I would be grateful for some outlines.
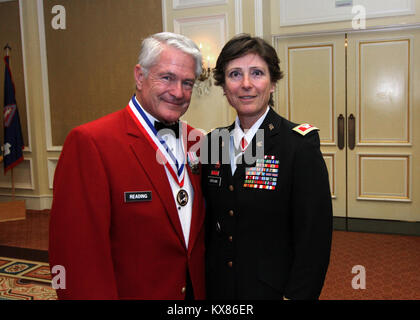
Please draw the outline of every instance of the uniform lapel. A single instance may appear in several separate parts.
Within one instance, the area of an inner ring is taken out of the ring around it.
[[[194,196],[192,210],[191,225],[190,230],[188,250],[190,253],[194,245],[196,240],[198,236],[204,222],[204,215],[203,196],[201,188],[201,182],[200,175],[192,173],[191,168],[187,161],[186,167],[189,178],[194,192]],[[186,140],[187,147],[188,152],[192,146],[197,142],[195,141],[188,141],[188,135],[184,139],[184,143]],[[183,133],[189,134],[190,130],[183,130]],[[187,126],[184,122],[182,126]]]
[[[171,222],[184,248],[186,248],[185,242],[181,225],[179,219],[171,188],[167,178],[167,175],[164,166],[157,162],[155,151],[141,131],[139,129],[127,110],[126,111],[126,124],[128,137],[130,146],[138,162],[142,166],[150,181],[154,186],[157,192],[161,202],[164,206]]]
[[[264,129],[264,141],[252,141],[254,142],[261,145],[261,142],[262,143],[264,150],[264,155],[265,155],[269,154],[273,147],[275,147],[275,140],[271,138],[275,135],[277,135],[280,131],[281,124],[280,119],[277,115],[272,109],[270,106],[270,109],[266,117],[260,127],[260,129]],[[256,136],[253,138],[256,139]]]
[[[263,122],[259,128],[259,130],[265,130],[263,135],[256,133],[253,138],[251,142],[245,151],[245,153],[242,157],[242,164],[237,165],[237,167],[233,177],[237,181],[241,181],[245,179],[245,167],[251,167],[255,166],[255,162],[251,163],[246,163],[245,160],[256,160],[256,157],[259,155],[263,156],[269,154],[273,147],[275,147],[275,140],[271,138],[280,132],[280,125],[281,123],[275,112],[270,108]],[[233,130],[234,124],[232,128]]]
[[[220,147],[220,153],[219,153],[221,157],[222,168],[224,168],[224,172],[223,176],[228,179],[227,180],[229,184],[229,185],[233,184],[233,179],[238,171],[238,165],[236,168],[234,175],[232,175],[232,168],[230,160],[231,156],[231,149],[230,151],[231,145],[231,136],[229,136],[229,141],[225,142],[225,145],[221,144]],[[222,161],[223,159],[223,153],[227,153],[229,156],[229,163],[225,164],[224,165]],[[230,134],[235,127],[235,122],[234,122],[228,127],[227,128]]]

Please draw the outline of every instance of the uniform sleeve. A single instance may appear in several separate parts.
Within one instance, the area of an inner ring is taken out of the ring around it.
[[[70,133],[65,142],[62,153],[57,166],[54,178],[53,202],[50,221],[49,247],[50,267],[58,265],[65,267],[65,289],[57,289],[58,299],[114,299],[118,298],[111,254],[110,237],[110,187],[101,157],[96,145],[91,137],[80,129],[75,129]]]
[[[294,256],[291,273],[285,292],[285,297],[291,299],[318,299],[322,289],[329,262],[332,236],[332,209],[331,196],[327,169],[319,147],[320,146],[318,133],[314,132],[306,137],[297,152],[294,163],[293,174],[292,201],[293,255]]]

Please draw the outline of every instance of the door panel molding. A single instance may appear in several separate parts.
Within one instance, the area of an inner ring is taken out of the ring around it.
[[[356,59],[356,97],[357,131],[357,146],[370,145],[386,146],[411,145],[412,137],[411,130],[412,106],[411,108],[412,94],[412,37],[390,37],[356,41],[357,54]],[[389,119],[392,112],[393,118]],[[383,139],[377,136],[383,135]],[[372,51],[369,56],[368,50]]]
[[[330,185],[331,192],[331,196],[334,200],[337,196],[336,195],[336,163],[335,165],[336,159],[336,152],[332,152],[330,153],[323,153],[323,157],[327,167],[328,168]]]
[[[336,115],[335,100],[335,50],[334,43],[310,43],[297,46],[294,45],[286,46],[287,67],[286,72],[288,74],[286,95],[287,105],[287,116],[289,120],[303,123],[308,121],[306,117],[313,119],[319,118],[319,123],[310,123],[321,128],[320,137],[321,145],[336,145],[335,132],[335,121]],[[303,89],[300,85],[299,92],[295,92],[294,83],[298,83],[302,81],[310,82],[314,85]],[[318,82],[320,77],[326,78],[328,83],[327,88]],[[327,114],[328,122],[321,122],[322,115],[321,110],[323,114]],[[317,64],[313,64],[314,56],[321,60]],[[321,70],[324,65],[328,66],[328,70]],[[321,94],[320,90],[326,91]],[[316,108],[318,105],[323,109]],[[328,134],[324,135],[325,131]],[[308,111],[308,104],[310,109]]]
[[[358,200],[388,201],[407,202],[411,202],[411,183],[412,179],[411,174],[411,154],[386,154],[364,153],[357,153],[357,187],[358,185],[357,196]]]
[[[295,122],[300,122],[299,115],[307,118],[309,123],[319,121],[328,125],[321,127],[320,134],[324,133],[321,149],[329,173],[334,215],[348,220],[353,218],[420,222],[419,200],[420,176],[420,168],[417,164],[420,158],[420,127],[417,117],[420,105],[420,28],[391,28],[343,33],[327,33],[323,34],[274,37],[274,42],[285,73],[285,79],[279,82],[277,91],[278,105],[277,109],[282,115]],[[378,86],[387,79],[394,74],[396,79],[390,79],[388,88],[399,87],[398,100],[387,101],[393,93],[382,89]],[[349,137],[351,124],[350,115],[354,115],[355,134]],[[330,122],[334,123],[333,143],[327,141],[330,135]],[[331,96],[334,100],[334,113],[327,112]],[[338,145],[338,127],[345,127],[340,130],[340,149]],[[350,148],[349,142],[355,140],[354,149]],[[309,93],[322,95],[313,99]],[[321,83],[323,88],[315,90]],[[367,95],[373,95],[373,99]],[[341,120],[337,117],[341,114]],[[362,100],[368,98],[373,100]]]

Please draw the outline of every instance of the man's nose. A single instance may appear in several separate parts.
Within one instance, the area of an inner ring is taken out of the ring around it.
[[[179,99],[183,98],[184,94],[183,89],[182,82],[178,81],[176,81],[173,85],[170,92],[172,96],[173,96],[177,99]]]

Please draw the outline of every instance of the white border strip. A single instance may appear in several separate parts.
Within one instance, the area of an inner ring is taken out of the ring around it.
[[[43,98],[44,102],[45,124],[45,131],[46,139],[47,151],[61,151],[63,146],[53,146],[52,141],[51,115],[50,104],[49,86],[48,75],[48,68],[47,55],[46,42],[44,12],[43,0],[37,0],[38,18],[39,33],[40,47],[41,69],[42,76]]]
[[[32,152],[32,142],[31,127],[30,118],[31,120],[30,113],[28,93],[27,82],[28,84],[27,73],[27,67],[25,42],[25,38],[23,30],[24,28],[23,20],[22,16],[23,16],[22,8],[23,0],[19,0],[19,14],[20,24],[21,40],[22,52],[23,64],[24,86],[25,93],[26,111],[26,119],[28,135],[28,146],[25,146],[23,150],[25,152]],[[5,2],[7,1],[3,1],[1,2]]]
[[[259,37],[263,37],[263,4],[262,0],[254,0],[255,12],[255,36]]]
[[[165,0],[161,0],[162,14],[162,22],[163,30],[164,32],[168,31],[167,28],[167,11],[166,2]]]
[[[243,33],[243,23],[242,4],[242,0],[235,0],[235,34],[238,34]]]
[[[189,0],[186,4],[185,1],[179,0],[173,0],[173,4],[172,8],[175,10],[179,10],[184,9],[199,7],[213,6],[220,5],[226,5],[228,1],[226,0]]]

